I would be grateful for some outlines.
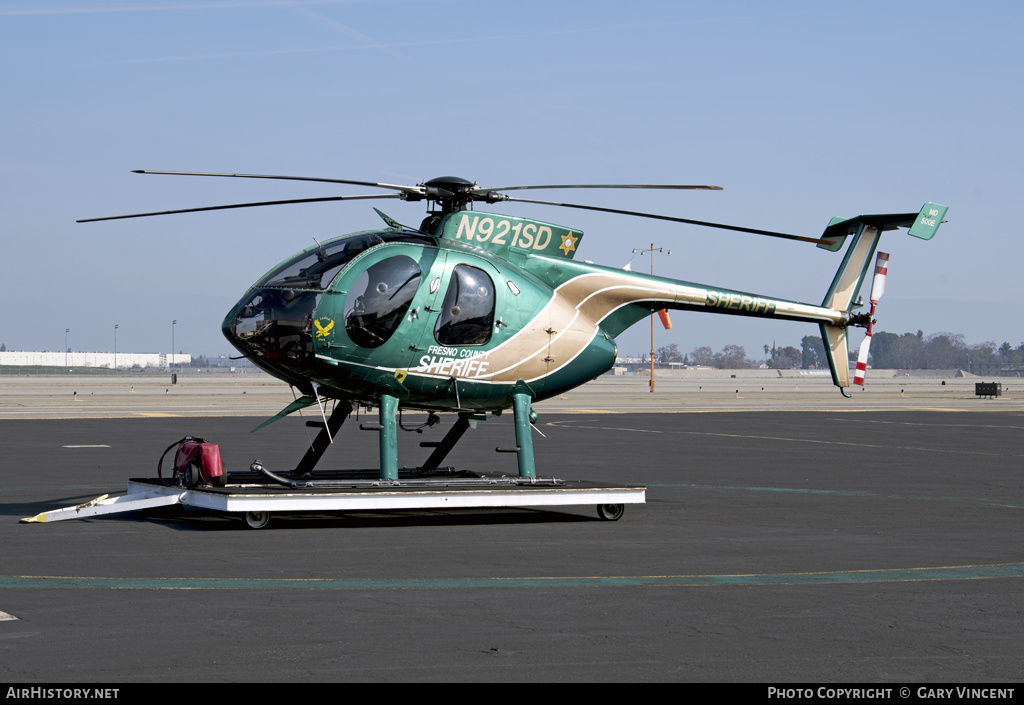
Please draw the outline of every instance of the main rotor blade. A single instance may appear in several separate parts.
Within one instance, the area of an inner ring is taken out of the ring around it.
[[[166,211],[104,217],[77,220],[76,223],[81,223],[144,217],[186,213],[264,206],[335,201],[370,199],[382,199],[401,198],[400,194],[387,194],[383,195],[364,195],[328,197],[258,202],[183,209]]]
[[[511,190],[546,189],[662,189],[689,190],[723,190],[721,186],[703,185],[676,185],[654,184],[567,184],[565,185],[537,185],[515,186],[482,189],[478,187],[472,191],[476,194],[484,194],[490,192],[498,192]]]
[[[762,230],[724,224],[662,215],[616,209],[594,206],[523,199],[509,197],[505,199],[511,201],[574,208],[634,216],[703,226],[740,232],[756,234],[817,244],[829,243],[820,239]]]
[[[221,173],[191,172],[142,170],[133,170],[132,173],[170,175],[207,176],[231,178],[243,178],[289,180],[333,183],[374,187],[401,191],[406,193],[421,194],[425,192],[424,187],[380,183],[373,182],[314,177],[307,177],[272,175],[239,174]]]

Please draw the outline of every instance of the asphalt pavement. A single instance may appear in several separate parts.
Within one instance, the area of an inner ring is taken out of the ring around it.
[[[620,522],[600,521],[593,507],[447,510],[277,515],[266,529],[252,530],[238,517],[174,508],[47,524],[19,524],[22,517],[124,491],[128,477],[153,476],[160,453],[183,435],[199,435],[219,444],[227,470],[244,469],[257,457],[273,470],[293,467],[311,431],[291,417],[251,435],[260,419],[233,415],[0,420],[0,613],[0,675],[9,683],[72,683],[401,681],[989,683],[1018,681],[1024,665],[1024,611],[1020,598],[1024,566],[1024,413],[1012,407],[976,406],[973,411],[902,409],[841,413],[828,410],[694,413],[541,413],[535,444],[540,475],[647,487],[647,504],[628,506]],[[502,415],[469,432],[449,459],[458,467],[515,474],[515,456],[493,451],[512,442],[511,415]],[[347,423],[322,467],[376,467],[377,436]],[[438,439],[451,418],[427,434],[400,433],[400,465],[417,465],[427,452],[417,442]]]

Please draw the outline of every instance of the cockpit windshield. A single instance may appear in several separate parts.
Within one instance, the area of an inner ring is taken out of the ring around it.
[[[365,249],[384,242],[378,233],[365,233],[359,235],[332,241],[322,245],[284,263],[264,277],[256,286],[295,290],[320,291],[327,288],[340,268]]]

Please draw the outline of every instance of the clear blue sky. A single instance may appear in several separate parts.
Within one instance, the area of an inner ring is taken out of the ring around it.
[[[878,314],[880,330],[963,333],[968,343],[1024,341],[1020,280],[1024,258],[1013,205],[1022,197],[1022,7],[1018,2],[564,2],[197,0],[29,0],[0,3],[0,93],[2,97],[0,339],[10,349],[60,350],[68,327],[73,350],[112,351],[115,323],[121,352],[167,352],[174,318],[176,347],[193,354],[231,353],[218,328],[225,313],[255,279],[285,257],[321,239],[379,224],[368,202],[298,205],[79,225],[78,218],[236,202],[366,192],[320,184],[134,175],[132,168],[319,176],[410,184],[452,173],[486,185],[599,182],[712,183],[723,192],[540,192],[536,195],[816,236],[834,215],[917,211],[926,200],[950,205],[947,223],[931,243],[890,232],[881,246],[892,254],[887,291]],[[673,255],[655,259],[655,272],[684,280],[819,303],[841,257],[804,244],[543,206],[493,207],[585,230],[581,258],[622,267],[641,246],[671,247]],[[743,345],[750,357],[761,357],[763,344],[798,345],[816,326],[676,313],[672,331],[657,331],[656,346]],[[376,204],[401,222],[418,223],[423,205],[384,200]],[[648,350],[649,329],[644,323],[619,338],[621,355]],[[637,257],[632,267],[647,270],[650,260]]]

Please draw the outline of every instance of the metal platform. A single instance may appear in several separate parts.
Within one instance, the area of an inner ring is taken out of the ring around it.
[[[369,511],[418,509],[581,506],[595,505],[601,519],[616,520],[622,516],[624,505],[645,503],[646,487],[627,487],[539,478],[525,481],[519,478],[477,476],[401,479],[391,482],[373,481],[355,477],[329,482],[330,486],[286,487],[250,475],[251,482],[232,483],[224,487],[207,486],[188,488],[169,485],[156,478],[128,480],[126,495],[110,498],[105,495],[85,504],[49,511],[20,521],[38,523],[90,517],[178,504],[206,510],[239,514],[252,528],[263,528],[275,512]]]

